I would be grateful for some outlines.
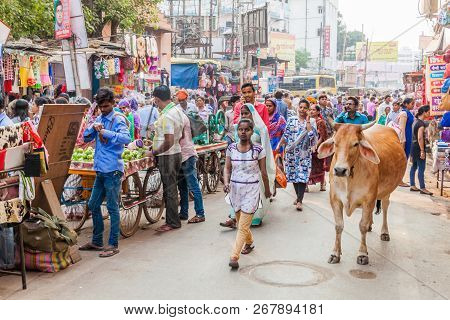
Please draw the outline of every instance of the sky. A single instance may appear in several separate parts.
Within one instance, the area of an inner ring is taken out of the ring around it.
[[[361,30],[364,23],[364,33],[369,37],[369,41],[389,41],[422,19],[419,17],[418,6],[418,0],[339,0],[339,11],[341,12],[348,31]],[[419,36],[423,32],[427,35],[433,35],[431,22],[425,20],[399,38],[399,47],[409,47],[414,50],[418,50]]]

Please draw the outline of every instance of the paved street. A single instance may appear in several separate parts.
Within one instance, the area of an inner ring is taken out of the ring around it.
[[[222,193],[206,195],[207,222],[199,225],[183,225],[183,229],[163,234],[155,234],[156,225],[120,242],[121,254],[108,259],[97,258],[96,253],[81,253],[84,260],[57,274],[29,273],[29,289],[25,291],[20,290],[20,279],[16,277],[2,277],[0,281],[0,299],[7,299],[448,299],[450,295],[450,216],[449,203],[436,200],[400,189],[393,194],[389,219],[391,242],[380,242],[381,216],[375,216],[375,229],[368,237],[370,263],[366,266],[356,265],[356,259],[360,236],[358,227],[360,211],[345,220],[345,229],[343,235],[343,254],[340,265],[326,264],[334,242],[334,225],[327,193],[319,193],[317,188],[312,188],[311,193],[305,195],[305,211],[299,214],[292,205],[294,191],[290,189],[280,191],[269,215],[261,228],[253,229],[256,247],[255,252],[241,258],[241,269],[236,272],[230,271],[228,264],[229,255],[235,236],[235,231],[221,229],[218,223],[226,217],[227,211]],[[89,228],[83,230],[80,242],[84,243],[91,232]]]

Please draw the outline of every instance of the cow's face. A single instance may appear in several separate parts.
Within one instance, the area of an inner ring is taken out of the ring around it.
[[[372,123],[369,125],[342,125],[336,124],[334,125],[336,133],[333,137],[322,143],[318,150],[319,158],[325,158],[334,154],[335,154],[334,175],[340,177],[346,177],[351,176],[352,168],[360,156],[376,164],[380,162],[378,156],[373,148],[370,144],[364,137],[363,130],[374,124]]]

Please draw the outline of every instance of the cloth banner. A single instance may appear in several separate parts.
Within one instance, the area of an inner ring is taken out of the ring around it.
[[[187,89],[198,89],[198,64],[172,64],[171,69],[172,70],[171,75],[171,85],[176,86]]]

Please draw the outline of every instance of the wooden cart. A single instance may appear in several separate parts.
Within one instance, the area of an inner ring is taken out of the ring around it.
[[[205,145],[196,145],[196,150],[198,154],[199,158],[197,162],[197,170],[198,178],[202,192],[205,193],[206,191],[210,193],[216,192],[218,185],[222,178],[223,172],[223,168],[225,156],[225,151],[227,147],[227,142],[221,142]]]
[[[162,185],[160,175],[158,170],[153,162],[149,157],[137,160],[126,163],[122,184],[120,198],[120,232],[123,237],[130,237],[138,230],[141,218],[143,212],[145,216],[150,223],[156,223],[160,218],[164,210],[164,203],[162,199]],[[67,220],[70,223],[74,230],[79,231],[90,217],[90,213],[88,207],[88,203],[95,179],[96,174],[91,164],[72,162],[70,170],[65,182],[61,198],[61,204]],[[102,211],[104,219],[108,218],[108,213],[106,207],[106,202],[102,206]]]

